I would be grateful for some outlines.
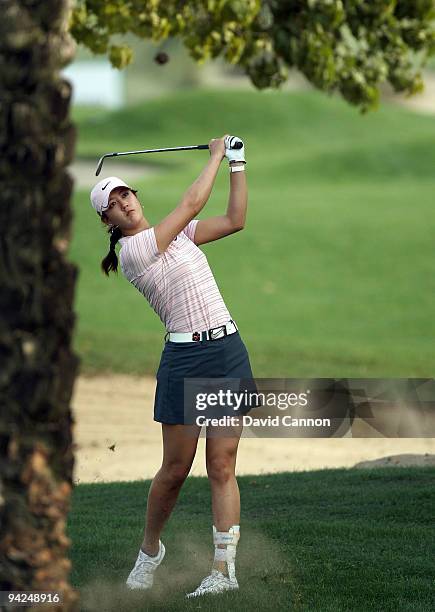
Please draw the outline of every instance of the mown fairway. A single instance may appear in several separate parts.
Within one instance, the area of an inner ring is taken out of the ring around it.
[[[317,93],[201,92],[179,94],[119,112],[75,111],[79,130],[78,155],[95,162],[104,152],[205,143],[227,132],[245,138],[249,192],[249,212],[245,230],[203,247],[224,298],[248,348],[255,376],[276,377],[432,377],[435,366],[433,300],[435,287],[434,226],[435,148],[433,144],[433,118],[414,115],[390,106],[364,117],[341,101]],[[74,234],[69,257],[80,266],[75,308],[78,317],[74,345],[82,360],[82,371],[155,372],[163,343],[163,325],[136,289],[121,275],[107,279],[98,268],[109,247],[107,235],[90,205],[88,191],[76,191],[74,203]],[[154,163],[166,170],[158,175],[134,183],[150,224],[154,224],[170,211],[204,166],[209,153],[196,151],[126,158],[135,163]],[[199,218],[223,213],[226,209],[229,178],[225,159],[211,198]],[[109,159],[100,178],[112,174]]]
[[[167,550],[165,559],[156,573],[154,589],[149,593],[128,591],[124,583],[135,561],[142,541],[146,500],[150,481],[75,486],[68,523],[68,534],[73,543],[70,556],[74,565],[70,582],[81,591],[83,612],[153,611],[176,612],[182,610],[229,611],[356,612],[432,612],[435,605],[433,581],[435,571],[433,518],[435,473],[433,468],[387,468],[373,469],[335,469],[296,473],[238,477],[242,501],[241,532],[236,563],[240,592],[186,601],[183,594],[195,588],[210,569],[213,557],[212,526],[209,485],[206,478],[189,477],[181,490],[178,503],[161,537]]]

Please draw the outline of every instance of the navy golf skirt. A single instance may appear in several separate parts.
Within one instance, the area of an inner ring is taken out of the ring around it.
[[[238,331],[232,334],[215,340],[207,340],[195,342],[166,342],[162,354],[158,370],[156,375],[157,383],[154,406],[154,420],[166,424],[188,424],[194,422],[186,418],[185,405],[185,379],[203,379],[222,378],[241,379],[242,390],[257,391],[253,377],[248,353]],[[236,415],[245,414],[250,411],[253,406],[242,403]],[[215,407],[213,416],[219,416],[219,407]]]

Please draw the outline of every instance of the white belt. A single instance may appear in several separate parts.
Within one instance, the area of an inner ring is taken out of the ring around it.
[[[234,333],[239,330],[233,320],[224,325],[209,329],[209,330],[198,332],[167,332],[165,336],[165,341],[176,342],[196,342],[204,340],[215,340]]]

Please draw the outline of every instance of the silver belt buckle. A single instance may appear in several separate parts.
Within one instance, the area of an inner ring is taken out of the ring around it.
[[[209,329],[207,332],[208,338],[210,340],[214,340],[227,336],[227,332],[226,325],[223,325],[218,327]],[[219,330],[216,333],[215,330]]]

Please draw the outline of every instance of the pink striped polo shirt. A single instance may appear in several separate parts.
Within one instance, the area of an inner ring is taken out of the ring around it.
[[[143,294],[164,324],[167,331],[176,332],[201,331],[222,325],[228,322],[231,318],[212,273],[205,255],[193,241],[198,220],[192,220],[174,239],[163,253],[159,253],[153,226],[132,236],[126,236],[119,239],[121,246],[119,257],[121,270],[125,277]]]

